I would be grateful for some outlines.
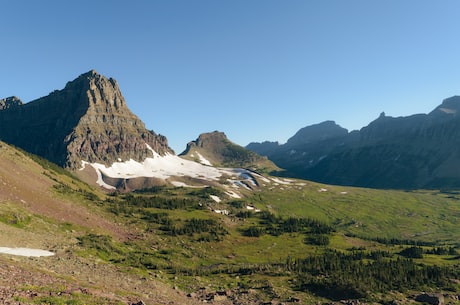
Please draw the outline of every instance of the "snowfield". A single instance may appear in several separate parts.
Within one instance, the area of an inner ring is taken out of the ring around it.
[[[7,254],[19,256],[33,257],[52,256],[54,255],[54,253],[49,251],[37,249],[25,248],[16,248],[0,247],[0,254]]]
[[[98,177],[97,184],[107,189],[114,189],[116,188],[106,183],[103,179],[104,176],[115,178],[127,179],[144,177],[151,178],[168,179],[172,177],[185,176],[193,178],[213,181],[217,181],[224,175],[232,177],[232,181],[236,185],[240,184],[234,180],[240,179],[245,180],[256,186],[256,182],[253,176],[260,176],[245,169],[229,168],[218,168],[207,165],[209,162],[205,162],[202,157],[200,161],[206,163],[206,165],[200,163],[184,159],[176,155],[168,154],[162,156],[155,152],[150,146],[146,144],[148,148],[152,153],[154,157],[146,158],[142,163],[132,160],[121,162],[115,162],[109,167],[103,164],[97,163],[91,163],[83,161],[81,171],[88,165],[92,166],[96,171]],[[175,186],[180,186],[180,183],[174,182]]]

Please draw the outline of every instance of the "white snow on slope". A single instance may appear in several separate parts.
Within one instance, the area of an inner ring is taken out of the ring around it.
[[[198,156],[199,160],[201,164],[209,166],[213,166],[211,162],[204,157],[199,153],[195,151],[195,152]]]
[[[114,187],[104,182],[103,176],[114,178],[118,178],[127,179],[143,177],[154,178],[167,179],[174,176],[185,176],[193,178],[217,181],[223,175],[228,175],[235,178],[236,177],[248,180],[250,177],[253,181],[249,171],[242,169],[224,168],[220,168],[204,165],[200,163],[184,159],[172,154],[168,154],[161,156],[152,149],[146,144],[148,148],[152,151],[153,157],[147,158],[142,162],[132,160],[121,162],[115,162],[109,168],[105,164],[82,162],[82,171],[87,165],[91,165],[96,170],[98,178],[97,184],[107,189],[114,189]],[[252,181],[250,183],[256,183]]]
[[[210,198],[214,200],[214,201],[218,203],[222,201],[221,200],[218,196],[214,195],[210,195]]]
[[[21,256],[32,257],[53,256],[54,254],[55,253],[49,251],[37,249],[25,248],[16,248],[0,247],[0,253],[3,254],[7,254]]]
[[[287,179],[283,179],[272,177],[271,178],[272,180],[277,183],[287,185],[291,184],[292,180]]]

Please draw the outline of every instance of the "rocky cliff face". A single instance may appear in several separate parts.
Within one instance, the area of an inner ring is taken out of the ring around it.
[[[383,113],[375,120],[359,131],[345,133],[328,122],[304,128],[295,135],[296,139],[265,153],[277,165],[287,170],[287,174],[311,180],[332,184],[385,188],[411,189],[418,188],[443,188],[460,187],[460,117],[460,97],[455,96],[445,100],[429,114],[418,114],[405,117],[389,117]],[[251,144],[252,149],[258,149],[259,145]],[[317,128],[325,125],[329,128]]]
[[[116,81],[105,77],[92,70],[67,83],[64,89],[55,91],[46,96],[28,103],[0,111],[0,139],[28,151],[46,158],[60,165],[73,170],[81,168],[81,161],[102,163],[108,165],[116,161],[133,159],[139,162],[153,155],[148,146],[160,154],[174,153],[169,147],[166,138],[146,129],[142,121],[129,110]]]

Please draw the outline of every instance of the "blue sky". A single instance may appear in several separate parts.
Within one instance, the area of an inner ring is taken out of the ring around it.
[[[227,1],[207,0],[68,1],[48,0],[38,1],[0,1],[3,20],[0,30],[0,97],[15,95],[27,102],[64,87],[67,82],[92,69],[117,80],[131,110],[143,120],[148,128],[166,136],[176,153],[183,152],[187,142],[196,139],[200,133],[217,130],[225,132],[231,141],[244,146],[253,141],[266,140],[284,142],[300,128],[326,120],[333,120],[349,130],[360,129],[379,116],[382,111],[391,116],[403,116],[431,111],[447,97],[460,94],[460,76],[459,1],[393,0],[312,0],[308,1],[238,0]]]

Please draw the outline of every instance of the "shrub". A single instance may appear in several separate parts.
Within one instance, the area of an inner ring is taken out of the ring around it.
[[[329,238],[327,235],[321,234],[314,234],[305,238],[304,242],[310,245],[325,246],[329,245]]]
[[[423,258],[423,249],[420,247],[413,246],[413,247],[406,248],[402,250],[399,254],[407,258]]]

